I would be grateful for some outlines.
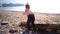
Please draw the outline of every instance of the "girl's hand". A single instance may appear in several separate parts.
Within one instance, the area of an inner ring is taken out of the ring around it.
[[[26,12],[24,12],[23,15],[30,15]]]
[[[25,13],[22,14],[25,15]]]

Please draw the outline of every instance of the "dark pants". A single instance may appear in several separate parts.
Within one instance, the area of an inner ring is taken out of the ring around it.
[[[35,17],[34,15],[28,15],[27,26],[27,27],[30,31],[30,22],[32,25],[34,30],[36,30],[36,27],[34,23]]]

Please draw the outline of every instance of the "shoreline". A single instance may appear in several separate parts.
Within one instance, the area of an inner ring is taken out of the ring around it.
[[[50,15],[48,14],[53,15],[60,15],[60,13],[48,13],[36,12],[32,12],[35,13],[43,14],[47,14]],[[3,11],[8,12],[25,12],[23,11],[19,11],[7,10],[0,10],[1,13],[1,11],[5,12]]]

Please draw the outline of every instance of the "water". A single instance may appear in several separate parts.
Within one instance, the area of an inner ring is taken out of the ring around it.
[[[14,6],[12,7],[0,7],[0,10],[5,10],[16,11],[24,11],[25,9],[25,7],[23,6]]]

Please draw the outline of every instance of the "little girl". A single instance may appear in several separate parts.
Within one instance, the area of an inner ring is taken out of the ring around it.
[[[28,4],[25,5],[25,10],[24,15],[25,13],[28,17],[27,22],[27,29],[30,30],[31,30],[30,27],[30,22],[32,24],[33,28],[33,30],[36,30],[36,27],[34,23],[35,17],[33,13],[32,13],[30,9],[30,5]]]

